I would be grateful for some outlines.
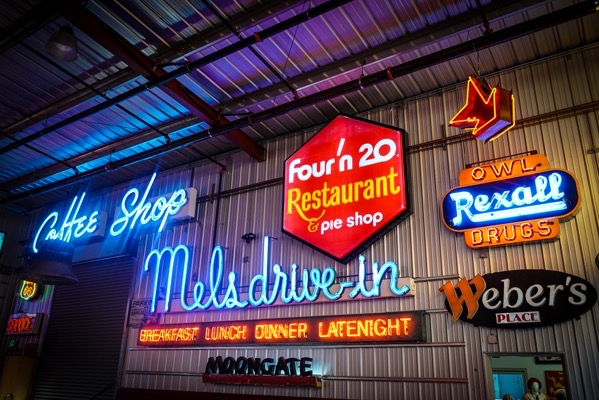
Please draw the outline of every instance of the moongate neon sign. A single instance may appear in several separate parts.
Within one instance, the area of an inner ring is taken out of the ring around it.
[[[297,264],[292,264],[289,271],[285,271],[279,264],[270,265],[271,237],[265,236],[263,242],[262,272],[254,276],[249,283],[248,293],[240,292],[237,274],[231,270],[225,278],[224,259],[224,249],[220,246],[216,246],[213,251],[209,268],[209,277],[208,282],[197,281],[188,294],[188,282],[190,253],[186,245],[179,245],[174,248],[166,247],[161,250],[153,250],[147,257],[144,264],[144,272],[153,271],[153,288],[151,312],[155,312],[160,291],[160,281],[162,274],[166,273],[166,291],[161,312],[168,312],[175,283],[172,277],[179,276],[180,307],[185,311],[205,310],[211,307],[219,309],[226,308],[230,309],[251,306],[271,305],[277,302],[287,304],[317,301],[322,294],[327,300],[333,301],[361,296],[368,298],[381,296],[383,289],[382,284],[386,282],[391,295],[399,297],[414,293],[413,282],[409,279],[401,279],[401,269],[394,261],[387,261],[381,266],[376,262],[372,262],[371,273],[367,272],[365,257],[359,256],[357,281],[339,281],[335,271],[331,266],[321,269],[315,268],[298,270]],[[366,279],[369,273],[372,277],[369,289]],[[390,274],[390,279],[384,279],[386,274]],[[183,269],[179,274],[177,269]]]
[[[544,156],[536,154],[531,156],[468,169],[460,172],[460,186],[448,192],[442,202],[442,216],[444,224],[450,229],[457,232],[464,232],[467,244],[472,248],[526,241],[555,238],[559,232],[559,224],[557,219],[570,215],[577,209],[580,201],[576,178],[567,171],[554,169],[549,169],[548,161]]]

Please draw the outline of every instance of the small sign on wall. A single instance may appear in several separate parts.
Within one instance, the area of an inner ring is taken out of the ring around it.
[[[463,277],[455,286],[450,280],[438,289],[446,295],[446,307],[451,314],[454,322],[460,319],[478,326],[497,328],[525,328],[545,326],[568,321],[585,313],[593,307],[597,300],[597,292],[593,285],[580,277],[558,271],[540,270],[514,270],[475,276],[471,281]]]
[[[6,332],[7,335],[15,335],[38,334],[41,326],[44,314],[38,313],[17,313],[10,316],[7,323]]]

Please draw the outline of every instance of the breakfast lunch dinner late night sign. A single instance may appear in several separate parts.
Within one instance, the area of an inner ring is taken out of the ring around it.
[[[338,116],[286,160],[284,196],[283,231],[288,234],[343,263],[347,263],[402,218],[409,215],[406,181],[404,163],[404,131],[397,128],[389,127],[346,116]]]

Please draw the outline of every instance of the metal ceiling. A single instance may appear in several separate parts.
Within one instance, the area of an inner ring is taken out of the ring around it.
[[[25,0],[0,3],[0,184],[0,206],[24,212],[64,199],[81,185],[90,192],[203,158],[209,159],[238,148],[248,153],[257,163],[265,159],[262,141],[326,123],[339,113],[354,114],[464,82],[471,73],[485,74],[598,43],[596,1],[386,0],[321,1],[241,0],[123,0],[117,1]],[[72,25],[78,41],[78,59],[73,62],[54,61],[45,50],[47,39],[64,25]]]

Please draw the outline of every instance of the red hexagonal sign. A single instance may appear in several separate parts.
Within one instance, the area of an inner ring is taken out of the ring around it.
[[[399,129],[347,116],[338,116],[286,160],[285,171],[283,231],[343,263],[347,263],[391,228],[409,215],[405,172],[404,131]]]

